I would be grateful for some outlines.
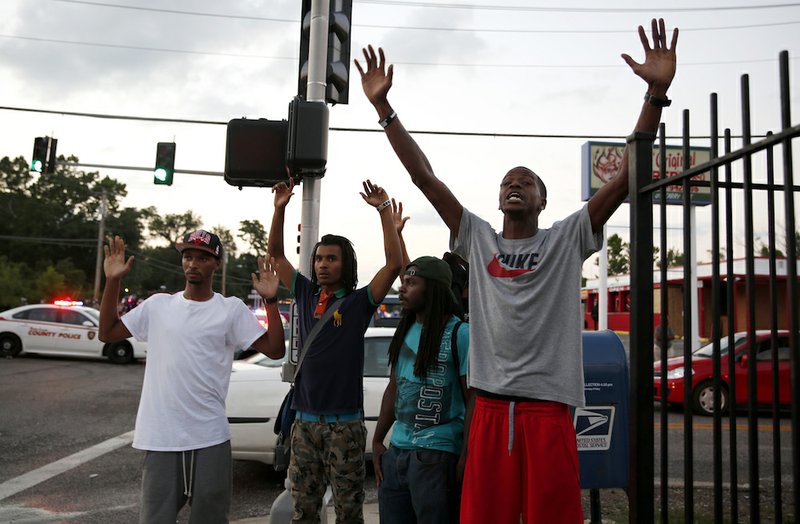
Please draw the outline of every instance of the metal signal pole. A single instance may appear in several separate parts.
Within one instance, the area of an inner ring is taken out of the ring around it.
[[[311,9],[311,20],[309,50],[309,64],[307,88],[307,100],[313,102],[325,102],[326,88],[326,75],[330,0],[312,0]],[[299,259],[299,270],[306,275],[311,276],[311,256],[313,248],[319,237],[319,213],[321,197],[321,178],[308,176],[302,180],[301,237]],[[328,130],[324,128],[323,133],[327,134]]]
[[[107,206],[107,198],[104,192],[102,196],[102,201],[100,209],[100,220],[98,232],[97,247],[96,264],[94,284],[93,299],[94,305],[98,304],[101,279],[101,273],[103,269],[103,245],[105,230],[105,218]]]

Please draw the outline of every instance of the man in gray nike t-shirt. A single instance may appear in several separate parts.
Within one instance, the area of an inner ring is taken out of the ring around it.
[[[473,406],[462,495],[461,523],[504,523],[535,522],[583,522],[575,432],[567,409],[584,405],[579,287],[583,260],[600,247],[602,227],[628,195],[627,150],[618,173],[580,210],[546,229],[539,228],[539,215],[547,203],[547,190],[541,179],[527,167],[515,167],[506,173],[500,185],[499,206],[503,214],[503,229],[499,234],[486,222],[465,209],[444,183],[437,179],[427,158],[400,121],[386,98],[392,84],[393,66],[387,66],[382,48],[375,52],[371,46],[364,50],[366,69],[356,61],[366,96],[375,108],[390,144],[420,190],[429,199],[451,232],[453,250],[469,262],[470,322],[469,388],[475,388],[478,397]],[[656,132],[662,108],[670,104],[666,94],[676,71],[677,28],[668,44],[664,20],[651,20],[652,44],[641,25],[638,32],[645,52],[645,61],[641,65],[625,54],[621,55],[636,75],[648,83],[645,98],[634,131]]]

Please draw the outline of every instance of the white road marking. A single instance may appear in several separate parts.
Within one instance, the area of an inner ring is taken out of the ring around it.
[[[134,431],[129,431],[54,462],[4,482],[0,484],[0,500],[3,500],[58,475],[126,445],[132,444]]]

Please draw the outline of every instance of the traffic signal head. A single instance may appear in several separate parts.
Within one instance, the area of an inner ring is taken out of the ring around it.
[[[46,138],[49,142],[48,146],[49,150],[48,157],[48,161],[46,162],[44,172],[47,174],[51,174],[55,172],[56,163],[56,159],[57,139],[48,137]]]
[[[173,181],[175,154],[177,145],[173,142],[158,142],[154,172],[154,184],[171,186]]]
[[[226,154],[224,178],[228,184],[240,187],[269,187],[288,180],[286,164],[288,124],[286,120],[275,121],[264,119],[232,119],[227,126]]]
[[[287,163],[293,175],[306,176],[322,176],[325,172],[327,157],[327,147],[329,112],[327,105],[322,102],[311,102],[295,97],[289,105],[288,121]]]
[[[35,171],[41,173],[43,172],[47,159],[47,137],[37,137],[35,139],[33,152],[31,166],[31,171]]]
[[[352,7],[352,0],[330,0],[328,40],[327,45],[326,84],[325,101],[332,104],[347,104],[349,99],[349,83]],[[298,95],[306,100],[311,19],[311,6],[312,0],[302,0],[301,15],[301,29]]]

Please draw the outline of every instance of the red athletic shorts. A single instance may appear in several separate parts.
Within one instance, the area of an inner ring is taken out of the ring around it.
[[[521,514],[523,523],[567,523],[574,524],[583,523],[576,438],[568,407],[557,402],[514,402],[477,397],[471,421],[467,459],[462,491],[461,524],[519,524]]]

